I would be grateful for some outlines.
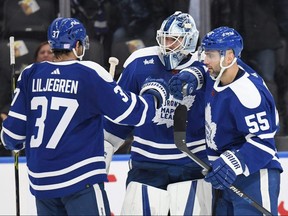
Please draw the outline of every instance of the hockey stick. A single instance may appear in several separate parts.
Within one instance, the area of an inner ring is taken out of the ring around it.
[[[109,60],[110,67],[109,70],[110,75],[111,73],[111,75],[113,79],[115,75],[115,71],[117,64],[118,66],[119,60],[115,57],[110,57]]]
[[[176,109],[174,115],[174,141],[178,149],[184,153],[195,162],[203,168],[204,168],[204,170],[203,174],[206,175],[209,170],[210,172],[211,168],[211,167],[199,158],[189,150],[186,144],[186,133],[187,111],[187,107],[184,105],[180,104]],[[271,212],[270,212],[262,206],[260,205],[254,200],[234,186],[232,185],[228,188],[231,190],[237,195],[242,198],[257,209],[258,210],[265,215],[270,216],[272,216]]]
[[[15,183],[16,201],[16,215],[19,216],[20,216],[20,208],[19,183],[19,152],[21,151],[13,151],[14,159],[14,169]],[[12,35],[9,39],[10,51],[10,63],[12,72],[11,75],[11,87],[12,99],[13,99],[16,81],[15,70],[15,57],[14,42],[14,38]]]

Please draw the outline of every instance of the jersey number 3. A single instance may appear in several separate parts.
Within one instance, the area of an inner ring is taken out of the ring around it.
[[[59,110],[60,107],[65,107],[67,108],[58,124],[55,129],[47,145],[46,144],[46,148],[55,149],[59,141],[70,122],[74,115],[79,105],[77,101],[78,100],[58,97],[52,97],[51,101],[51,105],[50,109],[53,110]],[[44,131],[45,127],[45,122],[47,115],[48,104],[48,100],[46,97],[40,96],[42,97],[34,97],[31,101],[31,109],[33,110],[37,110],[40,106],[42,111],[40,117],[36,119],[36,121],[35,126],[38,127],[38,131],[37,136],[33,135],[31,138],[30,144],[31,148],[36,148],[40,146],[43,140]]]

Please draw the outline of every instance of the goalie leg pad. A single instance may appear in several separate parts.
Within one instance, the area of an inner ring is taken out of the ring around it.
[[[212,185],[204,181],[204,178],[199,180],[188,181],[170,184],[169,183],[167,190],[169,194],[170,198],[170,214],[173,215],[212,215]]]
[[[126,190],[124,201],[122,206],[121,215],[168,215],[169,207],[169,196],[167,191],[158,188],[132,181],[129,184]]]

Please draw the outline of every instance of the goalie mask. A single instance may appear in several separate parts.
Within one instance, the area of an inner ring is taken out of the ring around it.
[[[197,29],[193,18],[188,14],[177,11],[172,15],[165,19],[157,33],[156,39],[161,51],[163,55],[164,63],[166,69],[170,70],[176,68],[185,57],[190,53],[195,51],[198,39],[199,33]]]
[[[86,34],[86,30],[82,23],[78,20],[74,18],[56,18],[49,27],[48,32],[48,41],[50,45],[52,50],[68,50],[73,51],[76,56],[76,57],[81,59],[84,55],[85,53],[85,49],[89,49],[89,42],[88,37]],[[81,56],[77,56],[75,49],[77,41],[81,41],[80,42],[83,47],[83,52]]]

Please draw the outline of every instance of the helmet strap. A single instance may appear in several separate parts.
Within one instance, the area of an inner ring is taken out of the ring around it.
[[[75,56],[79,59],[80,59],[80,62],[85,54],[85,49],[86,51],[85,46],[81,46],[83,47],[83,49],[82,53],[79,57],[76,50],[75,49],[74,47],[72,50]]]
[[[220,72],[215,81],[214,86],[215,90],[218,86],[218,85],[220,82],[221,77],[226,69],[230,68],[237,60],[237,59],[235,56],[232,62],[227,66],[223,66],[223,64],[225,56],[223,55],[221,55],[220,62],[220,68],[221,68]]]

